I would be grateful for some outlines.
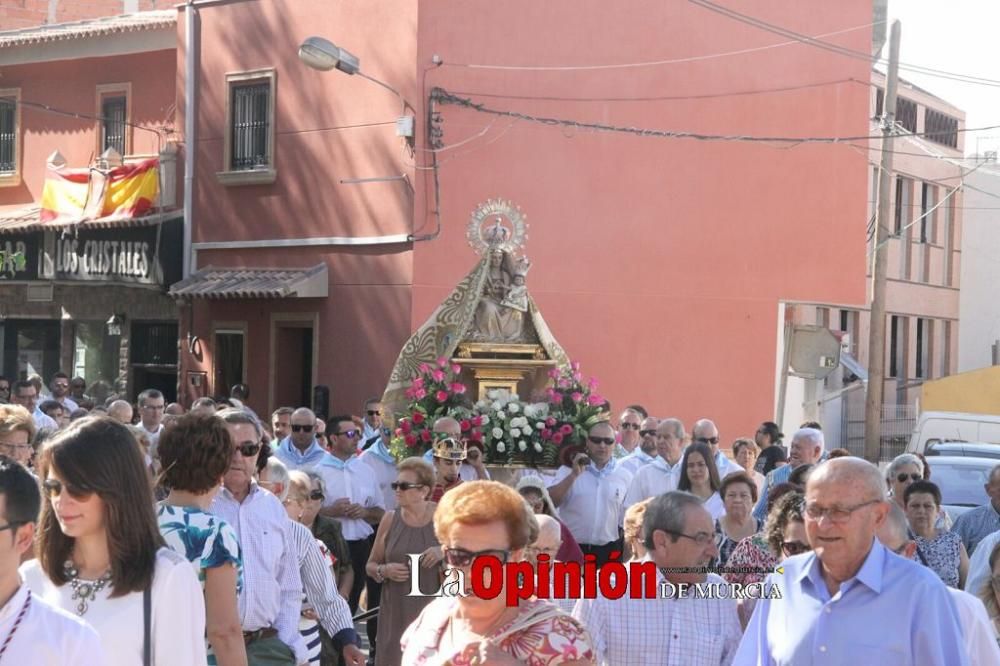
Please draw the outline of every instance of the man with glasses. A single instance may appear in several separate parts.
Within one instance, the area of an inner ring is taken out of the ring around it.
[[[49,387],[51,394],[51,399],[60,403],[66,411],[67,415],[78,409],[79,407],[78,403],[70,397],[70,380],[67,374],[62,372],[58,372],[53,374],[50,380]]]
[[[632,598],[627,594],[618,599],[601,598],[579,600],[573,615],[587,627],[599,656],[599,663],[616,664],[683,664],[687,666],[717,666],[731,664],[741,637],[736,600],[716,595],[700,598],[686,591],[695,584],[724,585],[722,578],[705,570],[718,554],[715,544],[714,522],[699,497],[685,492],[675,491],[657,496],[651,500],[644,514],[641,535],[647,549],[646,561],[652,561],[657,567],[657,591],[663,586],[676,591],[674,598]]]
[[[571,467],[565,465],[560,468],[548,489],[554,504],[559,508],[560,516],[578,542],[584,555],[593,554],[599,567],[610,561],[612,553],[623,553],[623,540],[621,530],[625,507],[625,497],[632,479],[631,473],[621,467],[613,457],[616,432],[609,422],[602,421],[589,428],[585,454],[577,454]]]
[[[38,408],[38,394],[37,387],[31,382],[24,379],[13,384],[11,402],[25,408],[32,416],[37,429],[49,428],[58,429],[58,425],[55,420],[42,412]]]
[[[765,521],[767,517],[768,498],[770,489],[781,483],[786,483],[794,470],[804,465],[811,465],[819,462],[825,447],[824,437],[822,431],[810,428],[804,428],[795,432],[789,447],[789,455],[788,464],[772,471],[765,478],[764,486],[753,512],[753,516],[760,521]]]
[[[634,475],[644,466],[654,460],[657,454],[656,431],[659,421],[654,417],[647,417],[641,422],[639,432],[640,440],[639,445],[631,453],[620,460],[620,465]]]
[[[930,569],[893,554],[874,538],[890,508],[885,496],[882,476],[876,466],[859,458],[845,457],[827,461],[815,469],[807,481],[804,516],[806,535],[814,551],[784,559],[782,572],[771,573],[766,581],[779,587],[782,599],[760,598],[737,654],[734,663],[786,665],[833,664],[876,664],[880,663],[963,666],[971,663],[954,603],[939,577]]]
[[[615,456],[621,458],[630,455],[636,450],[640,442],[640,435],[641,423],[644,417],[637,411],[631,408],[626,408],[619,417],[619,429],[621,433],[621,441],[615,451]]]
[[[371,467],[383,497],[383,503],[387,511],[395,510],[396,506],[395,492],[391,489],[391,484],[395,481],[397,474],[395,457],[390,453],[388,446],[388,434],[383,421],[383,406],[378,398],[370,398],[363,404],[365,416],[363,420],[362,445],[362,452],[359,457],[364,462]]]
[[[648,498],[676,490],[680,474],[679,465],[686,436],[683,424],[679,419],[669,418],[659,423],[655,432],[656,451],[657,455],[651,463],[640,468],[631,481],[625,500],[625,509]]]
[[[359,459],[356,454],[361,431],[350,415],[337,415],[329,418],[327,422],[331,454],[316,466],[314,471],[323,479],[327,492],[321,513],[337,519],[341,523],[344,537],[350,551],[355,577],[349,600],[351,612],[356,613],[361,593],[369,579],[365,570],[374,539],[375,529],[385,512],[384,501],[371,467]],[[371,579],[368,593],[369,605],[373,608],[377,603],[379,596],[376,582]],[[369,639],[374,646],[374,624],[369,622]]]
[[[311,472],[316,470],[317,466],[331,458],[331,454],[327,452],[325,448],[318,443],[315,437],[316,416],[309,408],[301,407],[293,412],[289,420],[290,434],[279,442],[274,452],[276,457],[291,471]]]
[[[955,604],[969,650],[972,664],[1000,664],[1000,648],[997,643],[994,630],[982,601],[974,595],[951,587],[946,587]],[[913,561],[918,544],[910,538],[909,525],[905,514],[901,508],[893,502],[889,502],[890,508],[885,521],[877,531],[877,538],[887,549],[900,556]]]
[[[140,414],[140,426],[147,434],[149,441],[149,455],[155,460],[158,441],[163,428],[162,422],[164,417],[166,404],[164,395],[158,389],[146,389],[139,394],[137,402]]]
[[[692,443],[701,443],[708,446],[713,456],[717,468],[720,481],[730,474],[745,472],[735,461],[729,459],[719,447],[720,439],[719,432],[714,422],[708,419],[700,419],[693,425],[691,436]]]
[[[27,410],[17,405],[0,405],[0,454],[4,455],[27,467],[31,465],[33,450],[31,443],[35,435],[36,429],[34,420]]]
[[[260,487],[254,478],[262,440],[262,429],[254,414],[238,409],[226,409],[217,414],[226,424],[234,446],[230,466],[223,478],[223,487],[214,498],[209,511],[226,521],[237,533],[243,558],[243,585],[238,596],[238,605],[249,664],[279,664],[292,666],[308,661],[308,649],[298,630],[303,587],[299,571],[297,554],[291,539],[288,515],[280,501],[274,495]]]

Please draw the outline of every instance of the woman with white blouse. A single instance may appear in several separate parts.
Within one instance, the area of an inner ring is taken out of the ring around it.
[[[145,664],[177,666],[205,666],[205,608],[200,584],[188,560],[166,547],[159,532],[152,493],[142,455],[127,427],[106,417],[88,417],[75,422],[46,443],[38,467],[45,497],[40,516],[36,559],[21,565],[21,575],[32,592],[52,604],[77,615],[96,629],[111,666],[139,666]],[[147,644],[144,596],[149,591],[148,638],[149,661],[144,658]]]
[[[718,520],[727,513],[719,493],[720,483],[719,474],[712,454],[708,446],[701,443],[693,443],[686,448],[681,463],[681,469],[678,484],[678,490],[689,492],[701,498],[706,508],[714,520]]]

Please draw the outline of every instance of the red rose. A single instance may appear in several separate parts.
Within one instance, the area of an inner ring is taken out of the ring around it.
[[[424,415],[420,412],[414,412],[411,417],[414,424],[419,425],[423,423],[425,419]]]
[[[470,430],[472,423],[468,420],[462,420],[460,423],[460,427],[462,432],[465,432]]]
[[[563,437],[562,433],[558,432],[556,432],[552,437],[552,442],[557,445],[560,445],[563,441]]]
[[[472,425],[477,427],[482,425],[482,416],[478,416],[473,417],[472,420]]]
[[[442,390],[438,390],[435,395],[436,401],[444,403],[448,398],[448,394]]]
[[[545,423],[550,428],[556,425],[557,421],[554,417],[548,417]]]
[[[470,436],[470,440],[477,442],[482,442],[483,437],[483,433],[479,430],[472,430]]]
[[[550,429],[546,428],[541,430],[541,438],[546,441],[552,438],[552,432]]]
[[[404,438],[405,443],[409,447],[414,447],[417,443],[417,437],[412,434],[407,434]]]
[[[405,434],[409,434],[412,430],[412,426],[410,420],[405,419],[400,422],[400,430]]]
[[[427,443],[431,441],[432,437],[431,432],[428,430],[423,430],[421,433],[421,438],[423,442]]]
[[[573,428],[571,425],[567,424],[563,424],[560,429],[560,432],[564,435],[569,435],[573,432]]]

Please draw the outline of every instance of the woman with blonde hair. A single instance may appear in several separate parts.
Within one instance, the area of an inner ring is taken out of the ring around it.
[[[34,420],[30,412],[20,405],[0,405],[0,453],[9,457],[27,467],[31,464],[34,451],[32,443],[36,433],[36,428]]]
[[[512,606],[507,605],[504,592],[491,599],[473,596],[439,597],[429,603],[402,636],[402,662],[408,666],[425,666],[431,664],[464,664],[573,666],[594,665],[596,657],[587,632],[579,622],[545,601],[529,599]],[[518,493],[507,485],[491,481],[473,481],[462,484],[445,494],[434,516],[434,530],[442,545],[446,564],[463,572],[466,585],[470,584],[472,567],[477,558],[487,556],[506,562],[524,561],[526,546],[538,529],[534,514]]]
[[[648,498],[629,507],[624,514],[623,528],[626,551],[624,557],[630,560],[641,560],[646,556],[647,550],[643,542],[642,525],[647,506],[653,498]]]

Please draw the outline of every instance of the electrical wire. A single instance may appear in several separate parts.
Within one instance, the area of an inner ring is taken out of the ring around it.
[[[693,4],[740,22],[777,35],[793,39],[812,46],[848,57],[867,61],[874,64],[887,62],[886,59],[823,41],[816,37],[811,37],[734,10],[707,0],[687,0]],[[1000,87],[1000,80],[993,79],[900,62],[898,65],[899,69],[915,73],[967,83],[996,87]]]
[[[869,135],[838,137],[780,137],[745,135],[728,135],[708,134],[686,131],[620,126],[562,118],[537,116],[517,111],[492,108],[467,98],[459,97],[441,88],[437,87],[432,90],[431,97],[441,103],[461,106],[478,112],[517,119],[549,126],[560,126],[580,130],[592,130],[600,132],[615,132],[650,137],[677,139],[689,139],[705,141],[725,141],[792,144],[817,143],[845,143],[881,139],[881,135]],[[999,125],[977,128],[958,128],[956,132],[971,132],[998,129]],[[912,134],[918,136],[938,135],[936,132]]]
[[[797,44],[802,40],[794,39],[785,42],[725,52],[678,58],[632,63],[568,66],[534,66],[502,65],[459,63],[443,62],[441,66],[459,67],[473,69],[510,71],[587,71],[637,68],[694,62],[741,55]],[[834,36],[871,27],[885,22],[878,21],[818,35],[813,39]]]

